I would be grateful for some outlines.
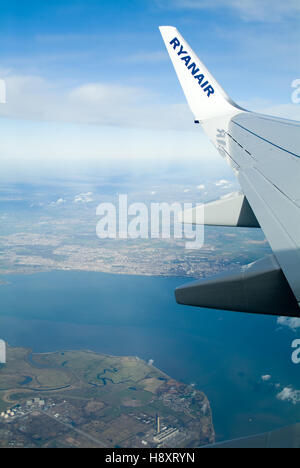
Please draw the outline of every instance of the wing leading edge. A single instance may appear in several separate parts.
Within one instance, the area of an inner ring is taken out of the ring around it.
[[[257,262],[249,267],[244,267],[239,271],[178,288],[176,298],[179,303],[204,307],[259,313],[300,317],[300,183],[300,123],[249,112],[234,103],[213,77],[180,34],[175,27],[160,27],[161,33],[181,85],[193,114],[195,122],[200,122],[210,140],[233,169],[241,185],[244,197],[224,203],[205,207],[205,217],[207,224],[226,225],[245,226],[249,220],[249,227],[261,227],[274,252],[274,257]],[[218,208],[222,219],[218,220]],[[243,217],[243,224],[238,221]]]

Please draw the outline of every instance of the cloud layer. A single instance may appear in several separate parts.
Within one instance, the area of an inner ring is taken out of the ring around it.
[[[142,87],[100,82],[86,83],[76,87],[65,89],[62,85],[48,81],[39,76],[13,75],[7,75],[5,79],[7,90],[7,104],[0,106],[0,116],[14,118],[39,121],[66,122],[97,125],[105,125],[140,128],[191,129],[192,115],[185,102],[171,105],[161,104],[161,97]]]
[[[275,22],[280,21],[286,18],[291,18],[296,19],[300,17],[300,4],[298,0],[287,0],[283,2],[276,0],[195,0],[159,0],[159,5],[163,7],[164,5],[169,7],[185,9],[206,10],[214,10],[222,8],[231,10],[238,14],[244,21]]]

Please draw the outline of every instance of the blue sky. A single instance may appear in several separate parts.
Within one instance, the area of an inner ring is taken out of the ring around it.
[[[13,0],[9,2],[1,2],[0,29],[0,77],[7,81],[7,104],[0,107],[0,149],[4,166],[12,168],[16,162],[22,167],[52,164],[54,170],[58,161],[67,163],[99,160],[156,159],[169,158],[216,161],[215,153],[202,133],[192,125],[192,118],[160,37],[158,26],[168,24],[177,26],[199,56],[234,100],[252,109],[298,119],[300,107],[291,103],[291,82],[300,76],[300,34],[299,30],[300,6],[298,0],[244,0],[240,3],[236,0],[48,0],[39,1]]]

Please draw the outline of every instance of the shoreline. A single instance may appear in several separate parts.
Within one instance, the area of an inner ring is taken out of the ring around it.
[[[81,352],[90,354],[94,354],[98,356],[101,356],[114,359],[129,359],[138,361],[142,361],[145,364],[150,368],[152,368],[164,376],[169,380],[175,380],[170,376],[156,366],[148,364],[148,362],[141,358],[137,356],[125,355],[115,355],[94,351],[90,349],[78,349],[60,350],[38,353],[29,348],[16,346],[12,346],[7,342],[8,347],[13,348],[21,348],[27,351],[28,353],[29,362],[33,365],[36,364],[30,360],[30,357],[34,357],[35,355],[39,356],[44,356],[58,354],[76,352]],[[183,384],[186,385],[188,384]]]
[[[193,276],[188,276],[160,274],[151,273],[147,274],[139,273],[132,273],[121,271],[120,272],[114,271],[93,270],[89,269],[42,269],[42,270],[31,272],[24,271],[22,272],[13,272],[4,273],[0,272],[0,277],[21,276],[33,276],[38,274],[57,273],[64,272],[85,273],[102,274],[106,275],[127,276],[137,277],[144,278],[155,278],[174,279],[176,278],[186,280],[195,280],[200,278]],[[9,285],[11,282],[0,280],[0,285]]]

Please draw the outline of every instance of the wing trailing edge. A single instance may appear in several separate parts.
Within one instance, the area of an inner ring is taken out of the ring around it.
[[[300,317],[300,310],[295,297],[277,261],[275,256],[271,255],[256,262],[231,272],[218,275],[206,280],[196,281],[180,287],[176,289],[175,294],[176,300],[179,304],[195,306],[205,308],[272,315],[295,317]]]

